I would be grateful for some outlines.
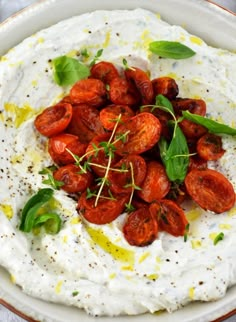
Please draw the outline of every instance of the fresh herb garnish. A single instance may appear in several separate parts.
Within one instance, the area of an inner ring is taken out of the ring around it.
[[[182,113],[184,118],[197,124],[201,125],[205,127],[212,133],[217,134],[221,134],[236,135],[236,129],[228,126],[226,125],[210,119],[199,115],[193,114],[188,111],[183,111]]]
[[[186,242],[188,237],[189,232],[190,224],[188,223],[185,228],[184,237],[184,242]]]
[[[45,168],[39,172],[39,174],[46,175],[49,177],[41,182],[44,184],[50,185],[53,188],[57,190],[58,189],[64,185],[64,182],[62,181],[56,180],[53,176],[53,171],[54,171],[58,168],[54,166],[50,166],[52,167]]]
[[[157,108],[169,113],[170,113],[173,118],[172,124],[174,124],[172,138],[169,144],[162,136],[158,143],[161,158],[166,170],[167,175],[170,180],[177,183],[182,183],[184,180],[187,173],[189,162],[189,151],[186,139],[182,131],[178,125],[178,121],[175,116],[173,107],[171,103],[167,98],[162,95],[157,95],[156,100],[156,105],[153,105],[151,111]]]
[[[102,55],[103,51],[103,49],[99,49],[96,54],[94,58],[90,63],[89,66],[92,67]]]
[[[149,50],[153,53],[159,55],[159,56],[164,58],[179,59],[184,59],[189,58],[195,55],[196,54],[192,49],[181,43],[172,41],[166,41],[163,40],[159,41],[155,41],[150,43],[149,46]]]
[[[215,237],[213,244],[214,243],[215,246],[218,242],[223,240],[224,238],[224,234],[225,233],[221,232]]]
[[[22,211],[21,217],[20,230],[24,232],[30,232],[34,228],[40,226],[44,224],[45,229],[48,233],[53,234],[57,233],[60,229],[61,225],[61,220],[59,216],[55,213],[50,213],[41,214],[40,211],[42,208],[44,206],[52,199],[53,195],[53,190],[49,188],[40,189],[35,195],[31,197],[25,205]]]
[[[77,60],[77,59],[65,56],[61,56],[52,60],[53,71],[54,79],[57,84],[61,86],[70,85],[74,84],[76,81],[87,78],[90,74],[90,69],[85,65]]]

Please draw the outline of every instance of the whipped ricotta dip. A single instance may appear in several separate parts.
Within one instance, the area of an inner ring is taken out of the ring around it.
[[[123,236],[122,227],[125,215],[121,215],[112,223],[100,226],[85,222],[80,217],[76,209],[77,203],[63,191],[55,191],[53,205],[62,218],[63,224],[59,233],[55,235],[46,234],[43,229],[38,234],[24,233],[19,230],[20,213],[27,200],[41,188],[46,188],[39,171],[52,164],[46,145],[47,140],[34,129],[34,118],[42,109],[57,103],[70,89],[54,84],[51,60],[59,56],[65,55],[86,59],[79,54],[86,48],[92,60],[99,49],[103,49],[101,60],[113,62],[121,71],[124,57],[130,66],[135,66],[149,72],[151,79],[162,76],[172,76],[179,85],[180,97],[203,98],[207,104],[207,116],[234,127],[236,120],[236,54],[209,46],[201,39],[188,33],[181,26],[172,26],[161,20],[157,14],[141,9],[133,10],[97,11],[70,18],[37,33],[26,39],[0,58],[0,159],[0,264],[10,272],[12,282],[20,286],[27,294],[44,300],[78,307],[95,316],[137,315],[146,312],[153,313],[160,310],[174,311],[193,301],[212,301],[223,298],[228,288],[236,283],[236,207],[232,208],[229,212],[217,215],[203,210],[194,203],[187,204],[184,209],[190,225],[189,237],[185,243],[183,237],[174,237],[164,232],[159,232],[158,237],[151,245],[144,247],[137,247],[129,245]],[[161,59],[148,50],[149,43],[156,40],[167,40],[180,42],[193,49],[197,54],[185,60]],[[223,148],[227,151],[219,161],[209,162],[209,167],[221,172],[231,181],[236,191],[236,138],[224,135],[223,140]],[[224,239],[215,245],[213,241],[220,232],[224,232]]]

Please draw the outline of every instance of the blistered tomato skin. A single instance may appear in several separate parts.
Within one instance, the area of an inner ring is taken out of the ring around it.
[[[203,159],[207,161],[215,161],[222,157],[225,152],[225,151],[222,147],[222,141],[221,137],[211,133],[207,133],[201,137],[197,142],[197,146],[196,149],[198,153],[199,156]]]
[[[166,172],[164,166],[160,163],[156,161],[151,161],[147,163],[147,169],[146,176],[141,186],[140,185],[141,190],[137,191],[137,195],[142,199],[147,202],[152,202],[156,200],[160,200],[164,198],[166,196],[170,189],[171,184],[166,174]]]
[[[119,77],[115,77],[117,78],[112,79],[110,83],[110,87],[109,94],[111,102],[118,105],[130,105],[132,106],[138,104],[140,101],[140,95],[138,91],[133,84],[129,84],[127,80],[123,78]]]
[[[127,137],[123,140],[119,140],[115,145],[116,149],[116,153],[122,156],[129,154],[140,154],[150,149],[159,141],[161,132],[161,125],[158,119],[150,113],[140,113],[128,120],[125,124],[121,124],[118,128],[116,132],[116,138],[122,136],[120,135],[124,135]]]
[[[134,116],[134,113],[132,109],[127,105],[120,105],[112,104],[103,108],[100,112],[100,120],[104,128],[111,131],[114,128],[119,116],[120,116],[120,122],[125,122],[129,119]]]
[[[143,105],[151,104],[153,103],[154,95],[152,83],[149,78],[147,74],[142,70],[138,68],[134,67],[132,67],[125,70],[125,74],[126,78],[130,83],[134,83],[141,96],[141,101]]]
[[[158,225],[157,218],[147,207],[143,207],[129,214],[125,223],[123,227],[123,231],[125,239],[127,240],[130,245],[142,247],[150,244],[157,238],[158,232]]]
[[[105,85],[102,81],[98,79],[94,79],[90,78],[91,79],[84,79],[79,81],[71,88],[70,93],[70,98],[73,104],[88,104],[95,107],[99,107],[103,105],[105,103],[106,99],[106,90]]]
[[[111,168],[119,170],[119,172],[117,171],[111,170],[108,176],[109,185],[111,190],[115,193],[131,193],[132,189],[133,189],[132,184],[132,179],[135,185],[139,187],[143,182],[146,175],[146,162],[141,156],[137,155],[130,155],[123,158],[116,164]],[[122,172],[122,169],[125,169],[126,172]],[[131,165],[132,167],[132,173],[131,170]]]
[[[160,94],[166,97],[170,100],[171,100],[175,99],[179,92],[179,90],[178,86],[176,82],[173,78],[169,77],[160,77],[152,80],[152,84],[154,93],[154,96],[156,96]]]
[[[182,236],[185,234],[187,225],[188,225],[188,222],[185,216],[183,209],[173,201],[168,199],[164,199],[159,202],[155,203],[152,203],[149,208],[150,212],[158,218],[158,221],[160,230],[164,231],[176,237]]]
[[[92,181],[92,176],[90,172],[84,173],[80,173],[81,169],[75,165],[74,164],[70,164],[61,167],[57,170],[55,171],[53,175],[55,179],[59,181],[64,182],[64,184],[61,188],[67,192],[70,193],[74,193],[86,191],[87,186],[88,188]]]
[[[102,83],[109,84],[114,78],[119,77],[119,73],[115,66],[112,63],[108,62],[102,61],[93,65],[90,71],[92,79],[93,78],[99,79],[104,82]]]
[[[188,193],[195,202],[202,208],[206,210],[209,210],[217,214],[219,214],[229,210],[234,206],[235,202],[235,194],[234,189],[232,185],[228,179],[222,174],[215,170],[209,169],[204,170],[193,170],[188,173],[185,179],[185,185]]]
[[[99,115],[99,111],[94,107],[87,104],[81,104],[73,106],[73,114],[70,122],[66,130],[66,132],[70,133],[71,134],[77,135],[82,143],[89,143],[94,137],[95,136],[100,134],[104,134],[105,132],[100,120]]]
[[[34,124],[37,130],[43,135],[49,137],[60,133],[65,130],[68,125],[69,124],[72,117],[72,105],[68,103],[59,103],[57,104],[49,107],[45,109],[42,113],[37,116],[34,122]]]
[[[125,208],[125,205],[128,201],[128,195],[116,196],[116,200],[107,199],[103,198],[99,198],[98,203],[95,208],[95,201],[96,197],[87,198],[87,194],[85,191],[80,197],[78,203],[78,210],[82,217],[84,217],[88,221],[93,224],[102,225],[110,223],[116,219],[120,214],[122,214]],[[110,197],[106,190],[103,191],[102,196]]]
[[[52,159],[56,164],[61,165],[69,164],[75,162],[75,160],[72,154],[74,154],[77,156],[81,156],[85,153],[87,146],[87,144],[82,143],[79,141],[79,137],[71,134],[65,133],[66,134],[63,133],[49,138],[48,145],[48,151]]]

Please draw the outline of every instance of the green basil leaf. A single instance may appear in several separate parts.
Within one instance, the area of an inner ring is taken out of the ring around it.
[[[61,219],[59,215],[55,213],[47,213],[38,216],[35,218],[33,227],[44,225],[44,227],[47,233],[51,234],[55,234],[59,232],[61,227]]]
[[[22,230],[24,232],[30,232],[34,226],[34,223],[37,216],[37,214],[39,210],[46,202],[38,202],[31,208],[29,210],[26,215],[24,222],[22,221],[20,226],[20,230]]]
[[[224,238],[224,233],[222,232],[218,234],[215,238],[213,243],[214,243],[215,246],[218,242],[223,240]]]
[[[161,108],[161,106],[165,107],[169,110],[168,111],[174,114],[174,110],[171,102],[166,97],[161,94],[160,94],[156,96],[155,104],[160,108]],[[166,111],[165,109],[164,111]]]
[[[169,179],[174,182],[179,183],[183,182],[187,173],[189,162],[189,151],[186,139],[182,131],[178,125],[177,125],[175,130],[175,134],[172,139],[168,147],[166,142],[162,139],[159,144],[161,158],[165,166],[166,172]]]
[[[189,58],[196,54],[193,50],[186,46],[181,43],[172,41],[166,41],[162,40],[160,41],[155,41],[150,43],[149,46],[149,50],[153,53],[159,55],[159,56],[164,58],[181,59]]]
[[[205,127],[212,133],[217,134],[221,134],[236,135],[236,129],[228,126],[226,125],[210,119],[199,115],[193,114],[188,111],[183,111],[182,113],[184,118],[193,122],[197,124],[201,125]]]
[[[20,230],[23,230],[24,232],[25,221],[28,213],[35,205],[42,204],[42,205],[49,201],[52,198],[53,194],[53,190],[49,188],[44,188],[46,189],[41,189],[33,196],[28,200],[24,207],[22,211],[21,218]]]
[[[90,74],[90,70],[87,66],[80,62],[76,59],[69,57],[65,56],[61,56],[52,60],[53,71],[54,75],[54,79],[57,84],[61,86],[66,85],[71,85],[75,83],[76,81],[87,78]]]

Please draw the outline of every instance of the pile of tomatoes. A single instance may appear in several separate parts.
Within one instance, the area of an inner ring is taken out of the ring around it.
[[[145,71],[135,67],[125,68],[121,76],[113,63],[102,61],[92,66],[89,78],[80,80],[73,85],[68,96],[55,105],[47,108],[35,118],[35,127],[43,135],[48,137],[48,151],[57,168],[53,173],[54,179],[62,183],[61,188],[74,196],[78,196],[78,213],[89,222],[99,225],[110,223],[123,213],[128,212],[123,227],[123,232],[126,239],[131,245],[146,246],[156,239],[159,231],[165,231],[174,236],[182,236],[186,233],[188,222],[180,205],[184,199],[190,197],[203,208],[218,213],[226,211],[234,205],[235,195],[232,185],[221,173],[207,168],[207,161],[216,160],[224,154],[220,137],[210,133],[202,126],[183,119],[179,124],[187,140],[191,154],[188,173],[183,183],[179,184],[170,181],[160,157],[158,142],[163,135],[168,142],[172,134],[168,124],[172,115],[158,109],[151,112],[156,96],[161,94],[171,101],[177,118],[183,110],[204,116],[206,112],[206,103],[201,99],[178,98],[178,86],[173,78],[162,77],[151,80]]]

